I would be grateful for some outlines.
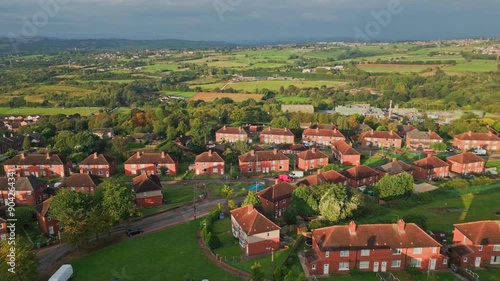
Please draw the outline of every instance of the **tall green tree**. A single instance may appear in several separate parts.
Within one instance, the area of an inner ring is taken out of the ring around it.
[[[382,199],[390,199],[411,194],[414,190],[414,183],[413,178],[410,174],[406,173],[402,173],[401,175],[392,176],[387,173],[380,181],[376,183],[375,187],[378,197]]]
[[[0,280],[5,281],[31,281],[37,279],[38,271],[38,260],[32,249],[32,245],[21,236],[17,236],[15,240],[6,240],[0,241]],[[10,269],[12,265],[9,265],[11,252],[11,248],[15,248],[14,254],[15,256],[15,269]],[[15,241],[15,244],[11,244],[11,241]]]
[[[259,206],[261,205],[261,201],[260,200],[256,194],[256,192],[250,191],[249,191],[246,198],[244,200],[242,204],[242,206],[250,205],[251,204],[255,206]]]
[[[23,146],[23,150],[28,151],[30,151],[31,147],[31,140],[29,136],[25,136],[25,139],[24,137],[22,148]]]
[[[105,180],[98,186],[97,193],[98,199],[103,211],[105,211],[109,216],[112,222],[116,223],[124,221],[133,216],[135,209],[133,200],[134,198],[133,191],[122,182],[114,178],[105,179]]]
[[[261,264],[257,262],[256,262],[251,266],[250,270],[252,279],[252,281],[263,281],[264,279],[264,273],[263,273]]]
[[[331,184],[327,192],[323,196],[319,204],[319,209],[322,217],[326,220],[332,222],[337,222],[345,219],[352,216],[354,211],[359,207],[362,202],[362,195],[358,192],[348,192],[344,187],[335,184]]]

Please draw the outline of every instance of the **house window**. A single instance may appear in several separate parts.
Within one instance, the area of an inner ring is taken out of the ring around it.
[[[399,268],[401,265],[401,260],[392,260],[391,265],[391,267],[395,268]]]
[[[340,262],[339,265],[339,270],[345,271],[343,270],[349,270],[349,262]]]
[[[98,171],[98,175],[102,175],[103,174],[102,171]]]
[[[491,259],[491,264],[500,264],[500,256],[492,256]]]
[[[136,164],[132,164],[131,166],[132,168],[136,168]]]
[[[464,257],[463,260],[463,262],[467,262],[468,258],[467,260],[467,257]]]
[[[250,162],[248,162],[248,166],[252,166],[252,163]]]
[[[349,255],[349,250],[342,250],[344,251],[340,251],[340,257],[348,257]]]
[[[432,253],[435,253],[433,254],[437,253],[437,247],[433,247],[432,249]]]
[[[362,261],[361,263],[360,261],[359,268],[360,269],[365,269],[369,268],[369,263],[371,262],[367,261]]]
[[[325,256],[326,257],[328,258],[330,253],[329,251],[326,251]]]
[[[370,254],[370,250],[368,249],[364,249],[362,250],[361,251],[361,256],[369,256]]]
[[[213,168],[213,172],[216,173],[218,173],[218,168]]]
[[[493,247],[493,251],[500,251],[500,245],[494,245]]]
[[[447,265],[448,263],[448,259],[445,258],[443,261],[443,265]]]
[[[482,251],[483,249],[483,245],[479,245],[478,250],[478,251]]]
[[[316,265],[314,264],[312,264],[311,268],[312,270],[316,270]]]
[[[27,195],[29,196],[33,194],[32,193],[31,191],[27,191]]]
[[[252,172],[252,168],[250,168],[249,167],[248,172]]]
[[[411,261],[410,266],[413,267],[421,267],[421,259],[419,258],[412,258]]]
[[[51,220],[51,216],[47,216],[47,221],[50,222]]]
[[[397,249],[393,249],[393,255],[400,255],[402,253],[402,249],[400,248],[395,248]]]
[[[240,238],[239,241],[239,243],[240,247],[244,248],[245,246],[245,241],[244,240]]]
[[[422,248],[420,247],[416,248],[413,249],[413,254],[422,254]]]
[[[282,170],[283,168],[283,166],[279,166],[279,170]]]

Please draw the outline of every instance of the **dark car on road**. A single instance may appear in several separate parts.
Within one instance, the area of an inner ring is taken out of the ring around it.
[[[132,229],[127,229],[126,233],[128,237],[143,233],[144,232],[142,228],[130,228]]]

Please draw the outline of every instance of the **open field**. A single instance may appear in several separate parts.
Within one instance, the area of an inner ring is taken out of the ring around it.
[[[162,91],[161,94],[165,96],[177,96],[182,97],[187,99],[191,98],[196,95],[196,92],[187,92],[169,91]]]
[[[79,259],[72,263],[75,272],[74,281],[109,280],[118,277],[129,277],[125,280],[149,280],[153,281],[168,280],[184,280],[188,278],[199,280],[206,278],[210,280],[238,280],[211,263],[203,254],[199,248],[196,238],[196,231],[201,220],[197,220],[161,231],[143,235],[103,249]]]
[[[473,60],[470,62],[465,62],[458,64],[454,66],[448,66],[443,68],[443,70],[447,71],[462,72],[468,71],[473,72],[482,72],[493,71],[497,70],[497,64],[499,63],[493,60]]]
[[[263,89],[265,88],[274,91],[278,91],[282,87],[286,88],[292,85],[298,88],[320,87],[324,85],[328,87],[336,87],[343,86],[347,84],[347,82],[329,81],[314,81],[292,80],[266,80],[264,81],[235,82],[230,84],[225,88],[231,88],[240,91],[251,92],[255,92],[256,89]],[[205,90],[212,90],[218,87],[219,88],[225,85],[224,83],[215,83],[213,84],[198,85]]]
[[[89,115],[100,110],[102,108],[96,107],[89,107],[67,108],[40,108],[22,107],[18,108],[0,107],[0,115],[49,115],[62,114],[69,115],[76,114],[85,115]]]
[[[202,100],[208,102],[213,101],[217,98],[223,98],[225,97],[230,98],[236,102],[240,102],[249,99],[253,99],[257,101],[261,100],[263,96],[262,94],[246,94],[224,93],[217,93],[205,92],[201,92],[199,93],[198,93],[191,98],[194,100]]]
[[[424,65],[404,64],[358,64],[357,67],[358,68],[368,72],[399,72],[403,73],[414,72],[420,72],[426,69],[434,69],[439,66],[443,66],[441,65]]]

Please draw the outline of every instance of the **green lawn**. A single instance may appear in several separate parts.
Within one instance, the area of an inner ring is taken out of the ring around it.
[[[275,98],[277,99],[275,100],[280,101],[286,104],[289,103],[308,103],[310,102],[310,98],[309,97],[293,96],[279,96]]]
[[[95,112],[99,111],[102,108],[96,107],[89,107],[67,108],[40,108],[22,107],[18,108],[0,107],[0,115],[17,115],[15,114],[24,115],[48,115],[63,114],[70,115],[75,114],[86,115],[90,115]]]
[[[415,274],[411,274],[411,275],[415,281],[426,281],[430,280],[439,281],[459,281],[460,279],[452,273],[450,272],[430,272],[428,277],[427,272],[420,272]]]
[[[186,92],[168,91],[164,91],[160,93],[165,96],[179,96],[187,99],[192,98],[195,94],[196,96],[196,92]]]
[[[152,281],[169,280],[184,280],[189,277],[198,280],[205,278],[212,280],[239,280],[214,265],[203,255],[198,246],[195,234],[201,220],[199,220],[160,231],[139,236],[133,239],[106,248],[84,257],[72,263],[75,272],[74,281],[92,280],[108,280],[119,277],[129,280],[148,280]]]
[[[197,199],[200,195],[204,195],[203,194],[202,190],[196,188],[190,187],[170,187],[166,188],[163,188],[162,191],[164,198],[164,200],[167,200],[169,205],[171,204],[175,204],[189,202],[193,201],[193,197],[194,195]]]
[[[458,64],[454,66],[450,66],[443,68],[443,70],[448,71],[464,72],[465,71],[478,72],[482,72],[493,71],[497,70],[497,62],[493,60],[473,60],[470,62],[456,63]]]
[[[486,163],[486,167],[489,168],[496,167],[497,171],[499,171],[500,173],[500,161],[489,161]]]
[[[370,166],[380,166],[386,163],[386,159],[381,156],[377,154],[375,154],[371,156],[371,157],[367,155],[363,155],[361,160],[362,164]]]
[[[278,91],[282,85],[285,88],[290,87],[288,86],[293,85],[298,88],[316,87],[320,87],[324,85],[328,87],[335,87],[342,86],[346,84],[345,82],[331,81],[304,81],[288,80],[284,81],[278,80],[270,81],[264,80],[266,81],[260,81],[238,82],[233,83],[227,86],[227,88],[231,88],[237,90],[249,92],[255,92],[256,89],[262,89],[266,88],[270,90]],[[225,85],[225,83],[212,83],[214,84],[196,85],[192,85],[192,87],[198,86],[205,90],[213,90],[217,87],[219,88]]]

